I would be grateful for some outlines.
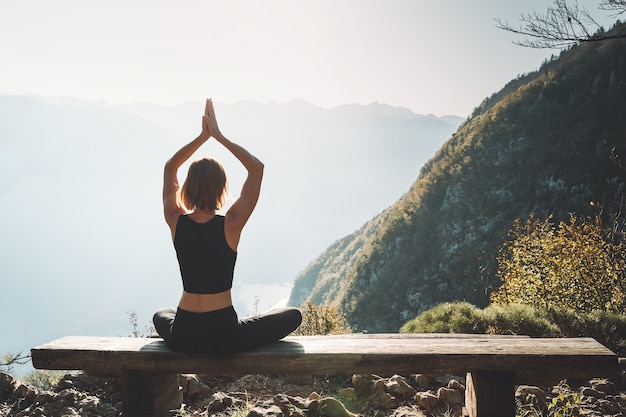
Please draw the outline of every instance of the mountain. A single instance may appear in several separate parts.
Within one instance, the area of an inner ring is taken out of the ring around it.
[[[559,57],[544,63],[538,71],[518,77],[480,104],[469,118],[421,169],[420,175],[399,200],[356,231],[338,240],[297,276],[289,303],[296,306],[308,297],[315,303],[330,304],[344,311],[349,322],[358,330],[397,331],[403,323],[425,310],[445,301],[465,300],[480,306],[488,305],[488,294],[500,283],[495,275],[497,250],[506,238],[515,218],[554,213],[556,221],[567,219],[570,212],[592,216],[600,205],[606,217],[618,213],[624,197],[626,174],[626,121],[623,105],[626,100],[626,40],[581,45],[563,52]],[[614,31],[626,31],[624,25],[616,25]]]
[[[205,103],[185,103],[171,108],[145,103],[124,106],[98,102],[86,102],[66,97],[46,98],[30,96],[0,95],[0,274],[2,278],[0,315],[13,318],[4,323],[0,353],[24,350],[55,337],[71,334],[116,336],[131,333],[127,311],[135,310],[140,329],[150,322],[153,312],[160,307],[176,305],[182,288],[175,256],[162,214],[161,187],[163,164],[178,148],[198,134]],[[417,177],[420,168],[462,122],[462,118],[415,115],[409,110],[378,103],[324,109],[298,99],[287,103],[262,103],[248,101],[232,104],[215,103],[221,130],[260,157],[266,167],[261,199],[246,228],[239,250],[233,297],[239,314],[243,316],[288,298],[295,275],[339,236],[350,233],[394,202]],[[229,175],[232,195],[237,196],[243,180],[243,168],[214,142],[207,143],[196,156],[213,155],[223,161]]]

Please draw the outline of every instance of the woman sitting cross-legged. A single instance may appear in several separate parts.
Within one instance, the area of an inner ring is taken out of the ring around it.
[[[245,149],[227,139],[219,130],[211,100],[207,100],[200,135],[177,151],[166,163],[164,172],[163,201],[165,219],[170,229],[179,264],[184,289],[177,309],[165,308],[156,312],[153,318],[154,325],[158,333],[172,350],[184,353],[232,353],[248,350],[278,341],[292,332],[301,324],[302,316],[297,308],[279,308],[257,316],[240,320],[232,306],[231,291],[238,244],[242,230],[253,211],[259,197],[264,167],[263,163]],[[186,179],[179,194],[177,175],[178,168],[192,156],[201,145],[212,137],[236,157],[247,171],[247,177],[243,185],[240,195],[224,215],[215,214],[224,204],[227,188],[227,178],[222,166],[216,159],[206,158],[194,162],[190,165]]]

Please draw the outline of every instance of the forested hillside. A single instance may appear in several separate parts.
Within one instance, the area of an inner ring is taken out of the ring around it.
[[[553,213],[556,220],[567,219],[570,213],[592,215],[601,210],[607,216],[617,211],[622,201],[626,176],[626,69],[626,40],[614,40],[581,45],[561,53],[559,57],[543,64],[538,71],[518,77],[479,105],[470,117],[422,169],[418,179],[396,203],[356,232],[338,241],[299,274],[289,303],[296,306],[305,299],[340,307],[356,330],[395,331],[407,320],[419,313],[444,301],[465,300],[480,306],[488,305],[489,293],[500,284],[494,274],[497,252],[516,218],[526,219],[531,214],[543,216]],[[613,30],[625,32],[626,26],[618,24]]]

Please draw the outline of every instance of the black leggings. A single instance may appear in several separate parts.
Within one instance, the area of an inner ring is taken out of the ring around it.
[[[214,311],[201,313],[189,312],[179,307],[176,311],[170,308],[165,308],[156,312],[153,318],[153,322],[157,332],[164,340],[171,350],[183,353],[214,353],[223,354],[239,352],[249,350],[278,341],[292,332],[299,326],[303,317],[297,308],[283,308],[275,309],[261,315],[239,320],[233,306]]]

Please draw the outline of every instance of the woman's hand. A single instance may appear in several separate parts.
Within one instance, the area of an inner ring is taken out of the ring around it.
[[[200,136],[202,139],[207,140],[211,137],[210,132],[209,134],[209,129],[207,120],[207,116],[202,116],[202,130]]]
[[[216,118],[212,101],[213,100],[207,98],[205,108],[205,114],[203,118],[203,134],[205,130],[205,128],[209,135],[217,139],[221,138],[223,136],[219,129]]]

